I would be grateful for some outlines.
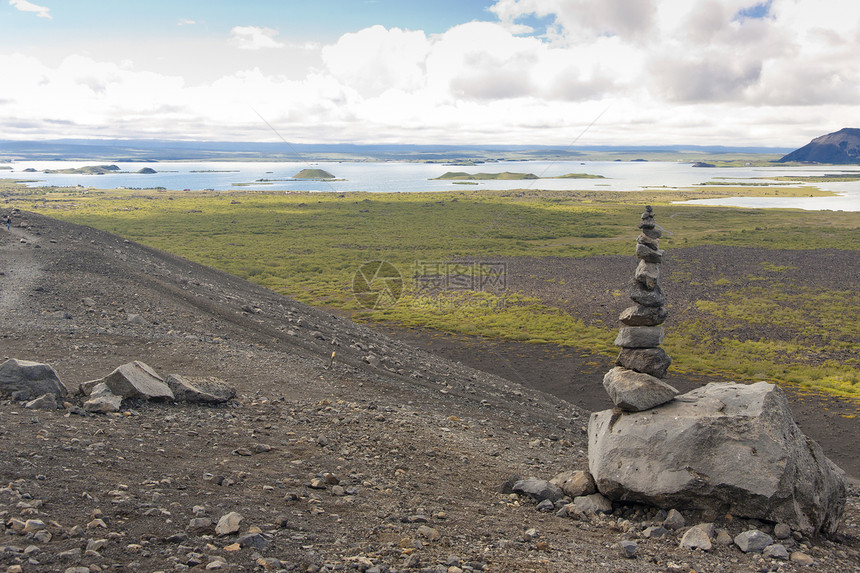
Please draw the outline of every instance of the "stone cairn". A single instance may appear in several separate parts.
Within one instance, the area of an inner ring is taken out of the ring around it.
[[[598,491],[609,500],[650,504],[665,509],[685,509],[782,523],[806,535],[836,532],[845,506],[847,489],[844,472],[826,458],[821,447],[802,433],[793,420],[785,393],[776,385],[763,382],[750,385],[717,381],[677,397],[677,390],[661,380],[672,361],[660,347],[664,334],[662,325],[668,315],[658,276],[663,253],[658,246],[663,231],[655,222],[650,205],[642,215],[636,249],[639,261],[629,293],[635,304],[622,312],[619,318],[623,325],[614,344],[622,348],[614,368],[605,375],[603,384],[617,408],[592,413],[588,427],[588,468]]]
[[[672,360],[660,346],[664,337],[664,330],[662,326],[668,315],[665,305],[665,299],[660,283],[660,267],[664,251],[659,249],[659,240],[662,235],[662,228],[655,223],[652,206],[646,206],[638,226],[641,232],[637,239],[635,255],[640,259],[628,294],[635,304],[624,310],[618,318],[623,325],[614,343],[621,348],[614,367],[604,377],[603,384],[616,406],[627,411],[643,411],[672,400],[679,393],[676,389],[662,381]]]

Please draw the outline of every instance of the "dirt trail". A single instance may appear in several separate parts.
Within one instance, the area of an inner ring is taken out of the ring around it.
[[[12,227],[8,232],[4,228],[3,233],[7,235],[0,245],[0,270],[3,274],[0,283],[0,316],[5,317],[12,313],[20,312],[24,304],[24,295],[32,291],[43,271],[38,264],[32,249],[40,247],[38,238],[27,233],[21,229]]]

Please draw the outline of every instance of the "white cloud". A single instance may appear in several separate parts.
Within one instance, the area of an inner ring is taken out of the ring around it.
[[[10,0],[9,4],[18,10],[24,12],[32,12],[36,13],[38,17],[43,18],[52,19],[49,8],[37,5],[25,0]]]
[[[270,28],[254,26],[237,26],[231,29],[230,36],[231,43],[240,49],[249,50],[257,50],[271,48],[281,48],[286,45],[274,39],[278,36],[278,31]]]
[[[654,28],[654,21],[658,0],[498,0],[491,9],[504,23],[513,24],[519,19],[531,15],[542,18],[552,16],[560,32],[567,41],[578,43],[588,42],[600,36],[619,36],[628,40],[638,41],[650,35]]]
[[[0,54],[0,69],[17,80],[0,86],[0,132],[16,138],[39,132],[62,136],[112,136],[209,137],[219,139],[266,139],[273,135],[252,110],[257,110],[290,141],[371,141],[566,144],[604,110],[608,110],[581,143],[698,143],[790,145],[842,126],[860,126],[860,62],[860,5],[836,0],[772,0],[767,9],[752,10],[758,0],[644,0],[634,3],[609,0],[499,0],[494,6],[499,22],[467,22],[437,34],[377,26],[345,34],[329,45],[291,43],[272,29],[252,26],[233,28],[230,45],[221,40],[205,76],[183,72],[182,61],[201,61],[179,42],[170,68],[140,51],[126,62],[69,55],[59,65],[23,55]],[[550,22],[550,34],[523,33],[531,15]]]
[[[324,63],[333,76],[365,96],[377,96],[389,90],[404,90],[409,91],[424,88],[426,72],[426,59],[431,47],[430,43],[423,32],[402,30],[398,28],[387,29],[378,25],[357,32],[344,34],[334,45],[323,47],[322,54]]]
[[[197,21],[190,19],[183,18],[178,21],[177,25],[180,26],[186,26],[195,25]]]

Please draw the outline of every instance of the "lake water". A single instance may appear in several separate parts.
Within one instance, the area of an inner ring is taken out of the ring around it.
[[[96,162],[52,161],[18,161],[10,164],[12,170],[0,169],[0,178],[35,181],[29,185],[80,186],[106,189],[122,187],[135,188],[163,187],[172,190],[190,189],[342,192],[411,192],[483,189],[503,190],[512,189],[587,190],[633,191],[650,188],[688,187],[715,180],[745,184],[752,178],[774,176],[806,176],[849,171],[860,174],[860,166],[812,167],[697,168],[688,163],[666,162],[535,161],[521,162],[510,161],[465,167],[436,164],[384,162],[134,162],[114,163],[124,172],[101,175],[45,174],[41,170],[71,168],[100,164]],[[692,201],[688,203],[750,207],[776,207],[818,210],[860,211],[860,182],[820,183],[819,187],[839,193],[839,197],[797,198],[735,198]],[[550,177],[573,173],[601,174],[604,179],[554,179],[503,181],[479,181],[475,186],[430,180],[448,171],[483,172],[521,172]],[[304,168],[324,169],[342,181],[304,181],[291,178]],[[145,167],[155,169],[155,174],[134,173]],[[29,168],[38,172],[25,172]]]

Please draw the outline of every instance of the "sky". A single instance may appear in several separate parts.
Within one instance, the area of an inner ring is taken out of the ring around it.
[[[0,139],[120,138],[237,141],[286,141],[300,143],[591,145],[708,145],[800,147],[813,138],[846,127],[860,127],[860,2],[847,0],[303,0],[0,0]]]

